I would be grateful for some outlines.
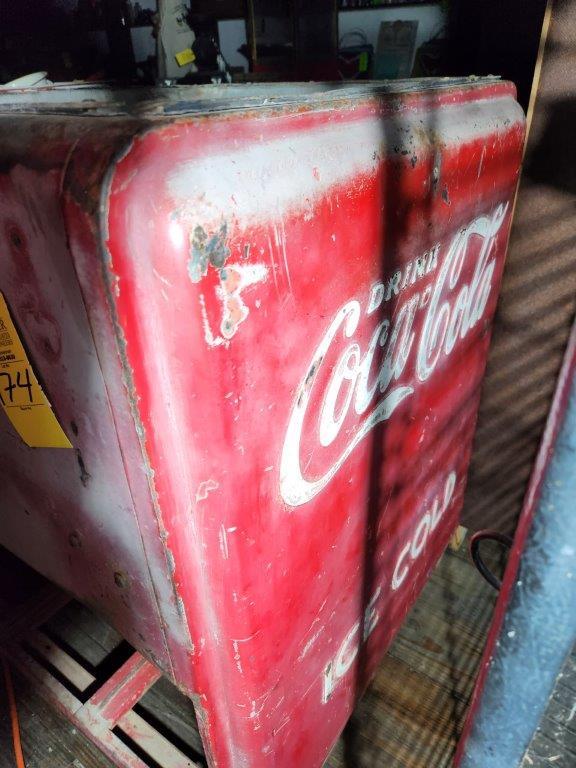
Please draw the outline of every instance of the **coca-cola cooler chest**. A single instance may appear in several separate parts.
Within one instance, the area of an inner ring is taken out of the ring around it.
[[[226,768],[319,767],[458,523],[479,395],[503,265],[525,123],[511,84],[493,79],[445,80],[359,86],[232,86],[126,91],[88,86],[0,94],[0,398],[0,543],[104,617],[193,699],[210,765]]]

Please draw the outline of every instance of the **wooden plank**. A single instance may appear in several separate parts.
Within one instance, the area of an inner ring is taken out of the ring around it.
[[[372,686],[358,706],[354,716],[356,724],[351,738],[349,730],[338,749],[334,750],[327,763],[327,768],[370,768],[381,765],[387,768],[442,768],[449,764],[454,751],[453,704],[444,691],[429,685],[404,665],[391,662],[387,657]]]
[[[42,696],[37,685],[27,680],[18,671],[12,670],[26,768],[116,768],[113,764],[76,728],[54,709]],[[4,690],[0,687],[0,768],[14,768],[10,724]]]
[[[576,767],[576,733],[553,720],[546,714],[542,719],[539,726],[538,731],[557,746],[562,752],[572,754],[574,759],[574,764]]]
[[[558,725],[576,735],[576,697],[573,697],[573,703],[571,707],[565,706],[557,700],[555,691],[549,703],[547,710],[547,717]]]
[[[25,637],[25,642],[28,647],[36,652],[63,675],[79,691],[84,691],[95,682],[96,678],[76,661],[68,654],[54,643],[42,632],[38,630],[34,630]]]
[[[573,768],[576,764],[576,754],[557,741],[549,738],[539,731],[537,731],[523,760],[522,768],[539,768],[544,765],[548,768]]]
[[[553,699],[565,707],[571,710],[576,702],[576,692],[569,686],[567,686],[562,683],[562,677],[560,679],[555,687],[552,697]],[[576,719],[576,715],[574,715],[572,719]]]
[[[132,656],[97,690],[87,703],[87,707],[97,712],[111,727],[130,709],[135,705],[140,698],[159,678],[161,674],[159,670],[141,656],[138,652],[134,652]]]
[[[143,697],[138,704],[138,711],[143,710],[146,714],[150,715],[184,742],[186,746],[202,755],[203,747],[197,724],[192,701],[179,691],[171,682],[162,676]]]
[[[573,652],[566,660],[558,679],[562,685],[568,688],[576,694],[576,657]]]
[[[108,728],[107,724],[92,713],[47,670],[30,657],[28,653],[16,646],[10,649],[10,665],[17,667],[20,673],[28,679],[38,693],[56,710],[65,717],[74,734],[81,731],[87,739],[94,741],[102,752],[114,760],[116,766],[127,768],[147,768],[146,764]],[[69,768],[74,763],[64,763],[65,768]],[[63,768],[62,764],[58,763],[56,768]],[[66,734],[61,734],[64,739]],[[40,764],[45,768],[45,763]]]
[[[576,645],[572,653],[567,659],[557,679],[556,684],[544,715],[537,731],[529,746],[523,761],[521,768],[540,768],[554,766],[561,768],[576,766]]]
[[[76,601],[72,601],[49,620],[43,628],[52,636],[62,640],[87,661],[91,668],[96,668],[122,641],[122,636],[99,617]]]
[[[389,652],[391,656],[401,659],[422,675],[441,683],[449,688],[453,688],[455,678],[460,679],[460,689],[468,696],[470,686],[474,680],[487,629],[491,619],[495,593],[475,572],[471,579],[445,580],[446,570],[437,569],[404,624]],[[456,570],[463,570],[462,564]]]
[[[118,721],[118,727],[163,768],[202,768],[199,764],[192,761],[153,728],[139,715],[133,711],[129,711]]]
[[[30,655],[25,649],[17,645],[6,649],[6,656],[11,666],[16,668],[40,691],[44,690],[44,695],[59,701],[63,710],[70,713],[74,713],[82,706],[82,702],[72,693],[66,689],[62,683],[55,679],[51,673],[34,659]]]

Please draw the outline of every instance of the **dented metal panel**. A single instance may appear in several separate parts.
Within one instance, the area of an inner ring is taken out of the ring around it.
[[[99,523],[107,538],[94,541],[114,585],[139,584],[121,606],[105,593],[92,601],[193,698],[209,758],[217,766],[319,766],[453,531],[461,505],[481,383],[506,246],[523,136],[523,118],[511,85],[491,79],[323,89],[319,86],[286,87],[279,97],[253,87],[163,92],[150,102],[132,97],[77,107],[72,97],[60,106],[44,105],[45,116],[69,151],[59,171],[66,242],[55,247],[67,276],[81,292],[99,380],[105,387],[98,404],[87,398],[95,430],[104,411],[115,429],[103,446],[86,437],[87,447],[108,469],[90,480],[98,490],[127,488],[126,519],[87,503],[82,482],[71,492],[74,513],[58,510],[62,524],[55,543],[38,553],[21,536],[19,500],[10,497],[9,533],[0,537],[23,557],[84,598],[100,575],[54,566],[67,525],[86,519]],[[70,419],[81,376],[60,368],[46,383],[56,410]],[[44,472],[69,465],[72,455],[48,453],[36,459],[34,486],[48,484]],[[73,338],[74,324],[61,313],[44,280],[36,290],[61,320],[61,336]],[[31,120],[17,97],[0,127]],[[33,483],[26,466],[29,450],[19,449],[23,488]],[[128,565],[117,583],[108,563],[116,557]],[[47,520],[51,514],[37,498],[37,518]],[[152,639],[137,639],[146,620]],[[15,304],[16,286],[2,287]],[[7,449],[1,463],[16,461]]]

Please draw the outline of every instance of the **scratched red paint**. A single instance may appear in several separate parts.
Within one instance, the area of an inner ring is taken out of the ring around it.
[[[182,112],[127,128],[116,144],[94,125],[75,148],[65,182],[65,223],[123,460],[108,459],[109,471],[129,485],[133,507],[149,572],[138,561],[128,576],[149,591],[126,608],[92,598],[144,653],[149,655],[194,698],[210,762],[226,768],[320,766],[363,688],[458,523],[492,315],[497,299],[523,138],[523,118],[510,84],[478,80],[386,92],[354,88],[310,98],[310,87],[290,103],[212,111]],[[115,163],[105,158],[91,175],[84,161],[100,142],[119,151]],[[99,191],[101,217],[99,221],[77,190],[89,186]],[[127,546],[110,538],[105,561],[125,558]],[[59,580],[82,596],[91,574],[84,574],[81,587],[60,572]],[[50,572],[50,553],[29,558]],[[148,622],[146,642],[138,639],[141,612]],[[104,271],[94,232],[102,233]],[[76,517],[82,517],[82,494],[77,490]],[[55,410],[68,407],[54,397]]]

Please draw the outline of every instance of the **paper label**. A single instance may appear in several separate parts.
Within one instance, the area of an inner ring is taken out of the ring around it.
[[[59,423],[46,396],[37,379],[10,315],[4,296],[0,292],[0,403],[12,424],[24,442],[31,447],[73,448]]]
[[[175,54],[176,61],[181,67],[191,63],[195,60],[196,57],[192,49],[189,47]]]

